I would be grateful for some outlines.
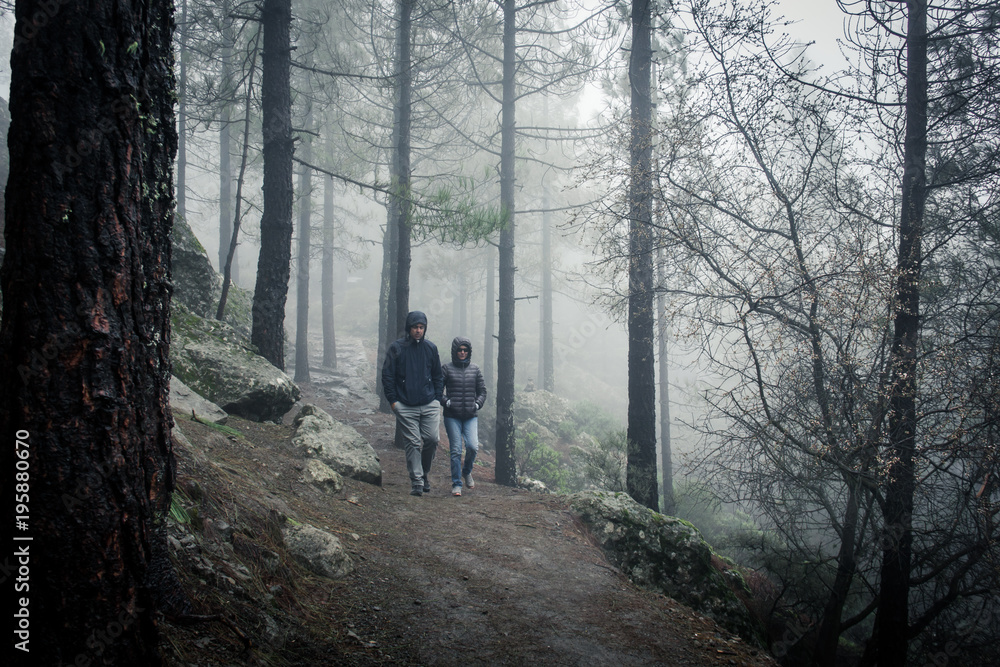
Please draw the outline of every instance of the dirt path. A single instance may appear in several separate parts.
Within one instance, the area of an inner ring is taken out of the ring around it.
[[[289,448],[273,443],[276,428],[240,423],[247,438],[257,444],[252,453],[216,438],[213,453],[235,470],[240,456],[267,471],[263,483],[274,502],[287,502],[289,511],[337,533],[348,544],[355,562],[355,572],[336,582],[318,578],[297,586],[298,604],[307,598],[318,600],[329,625],[328,647],[314,639],[293,658],[286,654],[277,664],[554,665],[775,665],[766,653],[755,650],[686,607],[663,596],[636,588],[608,562],[559,498],[495,485],[492,474],[492,457],[483,453],[474,473],[476,486],[452,498],[445,436],[430,474],[431,492],[421,497],[410,496],[403,452],[392,445],[393,417],[375,412],[371,393],[350,390],[350,370],[336,375],[317,374],[303,389],[303,402],[313,402],[360,431],[378,451],[383,469],[382,487],[350,481],[339,497],[323,496],[296,480],[302,463],[288,457]],[[291,429],[283,428],[279,437],[289,437]]]

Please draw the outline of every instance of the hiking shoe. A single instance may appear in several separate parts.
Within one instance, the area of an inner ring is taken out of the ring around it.
[[[423,484],[423,490],[422,488],[424,494],[430,493],[431,488],[429,482],[425,480]]]
[[[453,486],[452,489],[452,496],[461,496],[462,494],[462,487],[460,486]]]
[[[413,487],[410,493],[411,496],[415,496],[419,497],[423,495],[423,489],[420,487]]]
[[[469,489],[473,489],[475,485],[471,473],[467,475],[463,475],[463,479],[465,486]]]

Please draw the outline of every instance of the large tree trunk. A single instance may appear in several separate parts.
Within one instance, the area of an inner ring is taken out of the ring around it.
[[[650,86],[652,53],[650,0],[632,0],[632,46],[629,65],[631,93],[630,182],[629,203],[630,237],[628,312],[629,347],[628,352],[628,443],[627,484],[630,495],[638,502],[653,509],[658,509],[656,465],[653,279],[651,210],[652,190],[652,105]]]
[[[261,355],[278,368],[284,370],[284,317],[290,271],[293,199],[292,175],[293,147],[291,131],[290,60],[290,31],[291,13],[290,0],[264,0],[262,8],[263,43],[261,92],[263,145],[263,210],[261,219],[260,250],[252,312],[253,316],[251,339]]]
[[[393,222],[396,228],[395,281],[395,336],[401,336],[409,308],[409,282],[411,262],[410,224],[410,147],[412,79],[411,64],[411,36],[413,0],[399,0],[397,29],[396,104],[394,112],[394,143],[391,170],[394,203],[391,209],[395,215]]]
[[[295,370],[294,382],[310,382],[308,344],[311,223],[312,208],[311,203],[312,190],[311,181],[311,170],[303,164],[299,176],[299,228],[297,266]],[[303,161],[311,163],[311,141],[306,137],[303,147]],[[309,114],[307,114],[306,127],[310,125]]]
[[[927,115],[927,0],[907,0],[905,133],[902,168],[902,183],[894,331],[891,353],[892,373],[889,401],[887,460],[891,462],[886,475],[883,510],[882,560],[880,575],[879,605],[876,614],[878,664],[884,666],[906,664],[909,622],[909,586],[912,552],[912,514],[915,483],[914,453],[916,424],[916,391],[921,263],[921,241],[926,193]]]
[[[501,131],[500,203],[505,221],[500,233],[499,254],[499,292],[497,377],[495,449],[496,455],[496,482],[513,487],[517,482],[515,455],[515,433],[513,415],[515,369],[515,296],[514,291],[515,199],[515,68],[516,6],[514,0],[504,0],[503,67]]]
[[[334,299],[335,295],[334,284],[334,259],[335,225],[333,180],[331,176],[327,175],[324,181],[323,243],[322,266],[322,288],[323,368],[337,369],[337,357],[334,315]]]
[[[172,164],[177,145],[173,100],[172,3],[93,2],[60,4],[54,16],[48,3],[25,0],[17,2],[11,90],[10,169],[5,230],[8,251],[2,268],[3,320],[0,335],[0,429],[5,438],[6,525],[18,529],[8,547],[8,561],[30,569],[30,587],[19,591],[12,637],[31,653],[11,651],[20,664],[47,665],[67,664],[158,665],[156,620],[167,582],[175,584],[162,527],[175,477],[168,404],[171,229],[173,206]],[[22,607],[28,615],[22,623],[16,619]],[[47,16],[44,29],[31,23]],[[19,624],[31,634],[19,637]]]

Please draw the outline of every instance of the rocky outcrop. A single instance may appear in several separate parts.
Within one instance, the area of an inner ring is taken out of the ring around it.
[[[572,508],[588,526],[610,560],[617,566],[637,585],[661,592],[712,618],[721,625],[751,643],[761,645],[763,632],[755,618],[733,592],[722,573],[713,566],[711,548],[692,525],[682,520],[660,514],[640,505],[625,493],[584,492],[571,495],[568,499]]]
[[[513,410],[515,422],[521,424],[532,420],[552,432],[556,432],[560,423],[568,418],[569,410],[569,405],[566,400],[550,392],[541,390],[517,393],[514,404]]]
[[[172,376],[170,383],[169,404],[174,413],[222,424],[227,420],[228,414],[215,404],[191,389],[176,376]]]
[[[279,421],[300,397],[300,390],[287,375],[258,355],[248,340],[230,326],[217,320],[200,317],[175,303],[171,317],[172,331],[171,358],[174,374],[184,383],[196,392],[219,406],[228,413],[256,421]]]
[[[174,284],[173,301],[181,303],[191,312],[204,318],[215,318],[221,294],[222,277],[214,268],[205,250],[186,221],[179,217],[174,222],[171,264],[172,279]],[[232,284],[228,293],[225,321],[246,337],[250,336],[252,317],[252,293]]]
[[[343,477],[338,473],[322,462],[316,459],[309,459],[306,464],[302,479],[303,482],[312,484],[330,493],[339,493],[343,488],[344,484]]]
[[[293,421],[295,432],[292,439],[293,445],[302,448],[308,456],[317,459],[341,475],[364,482],[381,485],[382,471],[378,456],[368,442],[352,427],[334,420],[328,413],[313,405],[304,405]]]
[[[283,542],[290,555],[299,563],[313,573],[333,579],[344,577],[353,570],[353,564],[348,554],[340,541],[336,536],[308,524],[298,524],[284,527],[282,531]]]

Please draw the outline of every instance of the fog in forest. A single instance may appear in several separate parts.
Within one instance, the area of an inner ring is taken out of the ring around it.
[[[382,352],[402,331],[406,311],[423,310],[444,362],[456,335],[472,340],[472,360],[486,369],[489,403],[480,425],[501,486],[543,481],[554,492],[613,491],[694,524],[753,596],[773,654],[786,665],[989,664],[1000,647],[1000,279],[1000,10],[987,0],[882,2],[689,0],[682,2],[370,0],[177,0],[171,43],[173,61],[133,35],[107,35],[89,46],[126,111],[111,112],[110,93],[78,136],[68,120],[32,127],[24,110],[49,98],[9,88],[12,80],[35,84],[44,28],[2,12],[0,48],[13,52],[0,77],[12,113],[5,263],[3,328],[9,372],[35,358],[46,333],[72,348],[60,328],[71,317],[57,307],[63,297],[100,324],[105,314],[89,300],[124,290],[120,281],[78,298],[87,281],[57,283],[47,302],[41,265],[51,260],[27,230],[38,219],[89,231],[72,197],[97,198],[98,156],[129,156],[139,141],[148,175],[135,206],[154,218],[148,246],[166,239],[164,208],[175,211],[174,241],[190,226],[213,266],[241,290],[219,319],[242,319],[259,355],[291,376],[321,371],[329,337],[359,342],[369,357],[364,379],[373,393]],[[547,389],[570,405],[565,429],[528,430],[513,417],[527,392]],[[156,291],[151,350],[169,321],[166,275],[147,257],[134,289]],[[139,58],[153,83],[143,98],[115,77]],[[0,410],[49,400],[19,386],[7,389]],[[25,194],[36,186],[71,203],[42,205]],[[58,23],[62,3],[37,7],[36,21]],[[46,76],[70,76],[71,66],[54,63]],[[79,264],[101,272],[82,247]]]

